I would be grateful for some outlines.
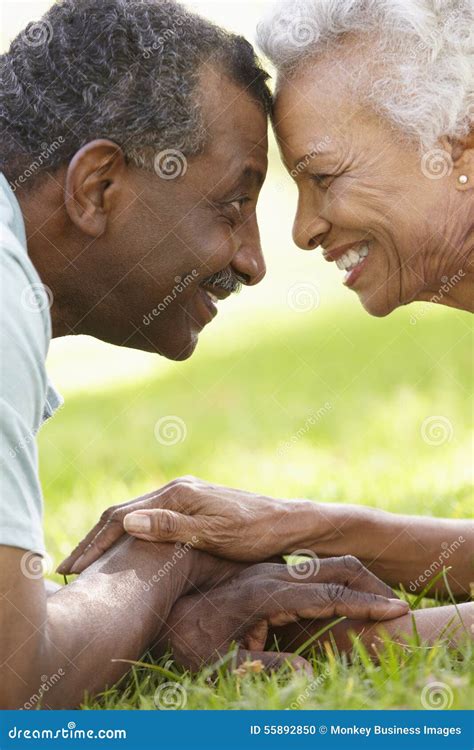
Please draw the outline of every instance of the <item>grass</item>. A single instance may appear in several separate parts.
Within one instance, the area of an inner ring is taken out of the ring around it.
[[[172,368],[157,360],[155,370],[135,382],[70,396],[61,412],[42,431],[40,437],[41,473],[46,503],[46,531],[50,553],[57,563],[97,519],[104,507],[142,493],[184,473],[272,495],[309,497],[317,500],[361,503],[399,512],[468,517],[472,503],[469,469],[472,457],[472,330],[469,316],[453,310],[437,310],[414,306],[382,320],[372,319],[354,305],[279,316],[257,314],[235,323],[232,317],[213,334],[206,333],[195,357]],[[303,696],[301,708],[422,708],[421,695],[425,685],[441,681],[452,696],[452,708],[470,708],[468,652],[449,652],[441,645],[428,649],[413,642],[409,647],[391,646],[380,664],[372,665],[359,643],[353,665],[333,651],[312,654],[316,675],[323,675],[314,685],[287,669],[276,675],[212,675],[205,671],[195,678],[181,674],[170,658],[164,658],[153,668],[136,666],[124,683],[84,706],[90,708],[154,708],[153,693],[163,683],[180,684],[186,692],[186,709],[286,708]],[[186,439],[172,446],[161,445],[153,435],[158,418],[177,415],[186,425]],[[93,360],[84,367],[101,366]],[[425,599],[418,606],[431,606]]]

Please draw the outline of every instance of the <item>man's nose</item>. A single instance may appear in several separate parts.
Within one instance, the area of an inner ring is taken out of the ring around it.
[[[266,273],[266,266],[261,247],[258,226],[244,235],[236,238],[238,245],[238,249],[233,258],[231,265],[232,269],[242,278],[245,284],[251,286],[259,283],[264,277]]]
[[[298,247],[304,250],[312,250],[319,246],[323,238],[327,233],[331,226],[329,222],[321,216],[313,202],[309,202],[300,197],[298,202],[298,206],[292,230],[293,240]]]

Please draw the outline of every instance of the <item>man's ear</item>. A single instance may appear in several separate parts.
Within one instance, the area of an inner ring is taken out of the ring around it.
[[[474,130],[469,135],[456,141],[452,146],[453,172],[453,176],[456,182],[456,188],[460,191],[474,190]],[[461,175],[465,176],[460,179]]]
[[[75,154],[67,168],[65,188],[66,189],[65,204],[67,212],[72,222],[84,233],[92,237],[99,237],[104,233],[113,210],[117,205],[124,183],[127,167],[123,151],[117,144],[105,139],[100,139],[89,142]]]

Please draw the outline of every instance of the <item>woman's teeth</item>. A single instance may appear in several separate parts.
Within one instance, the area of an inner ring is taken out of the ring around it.
[[[339,258],[336,262],[337,267],[341,270],[351,271],[365,259],[369,252],[368,244],[364,244],[357,249],[351,249]]]

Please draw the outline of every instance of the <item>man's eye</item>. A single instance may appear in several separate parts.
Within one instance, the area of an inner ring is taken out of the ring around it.
[[[244,204],[250,199],[244,196],[234,200],[229,203],[229,205],[233,207],[238,214],[240,215]]]

